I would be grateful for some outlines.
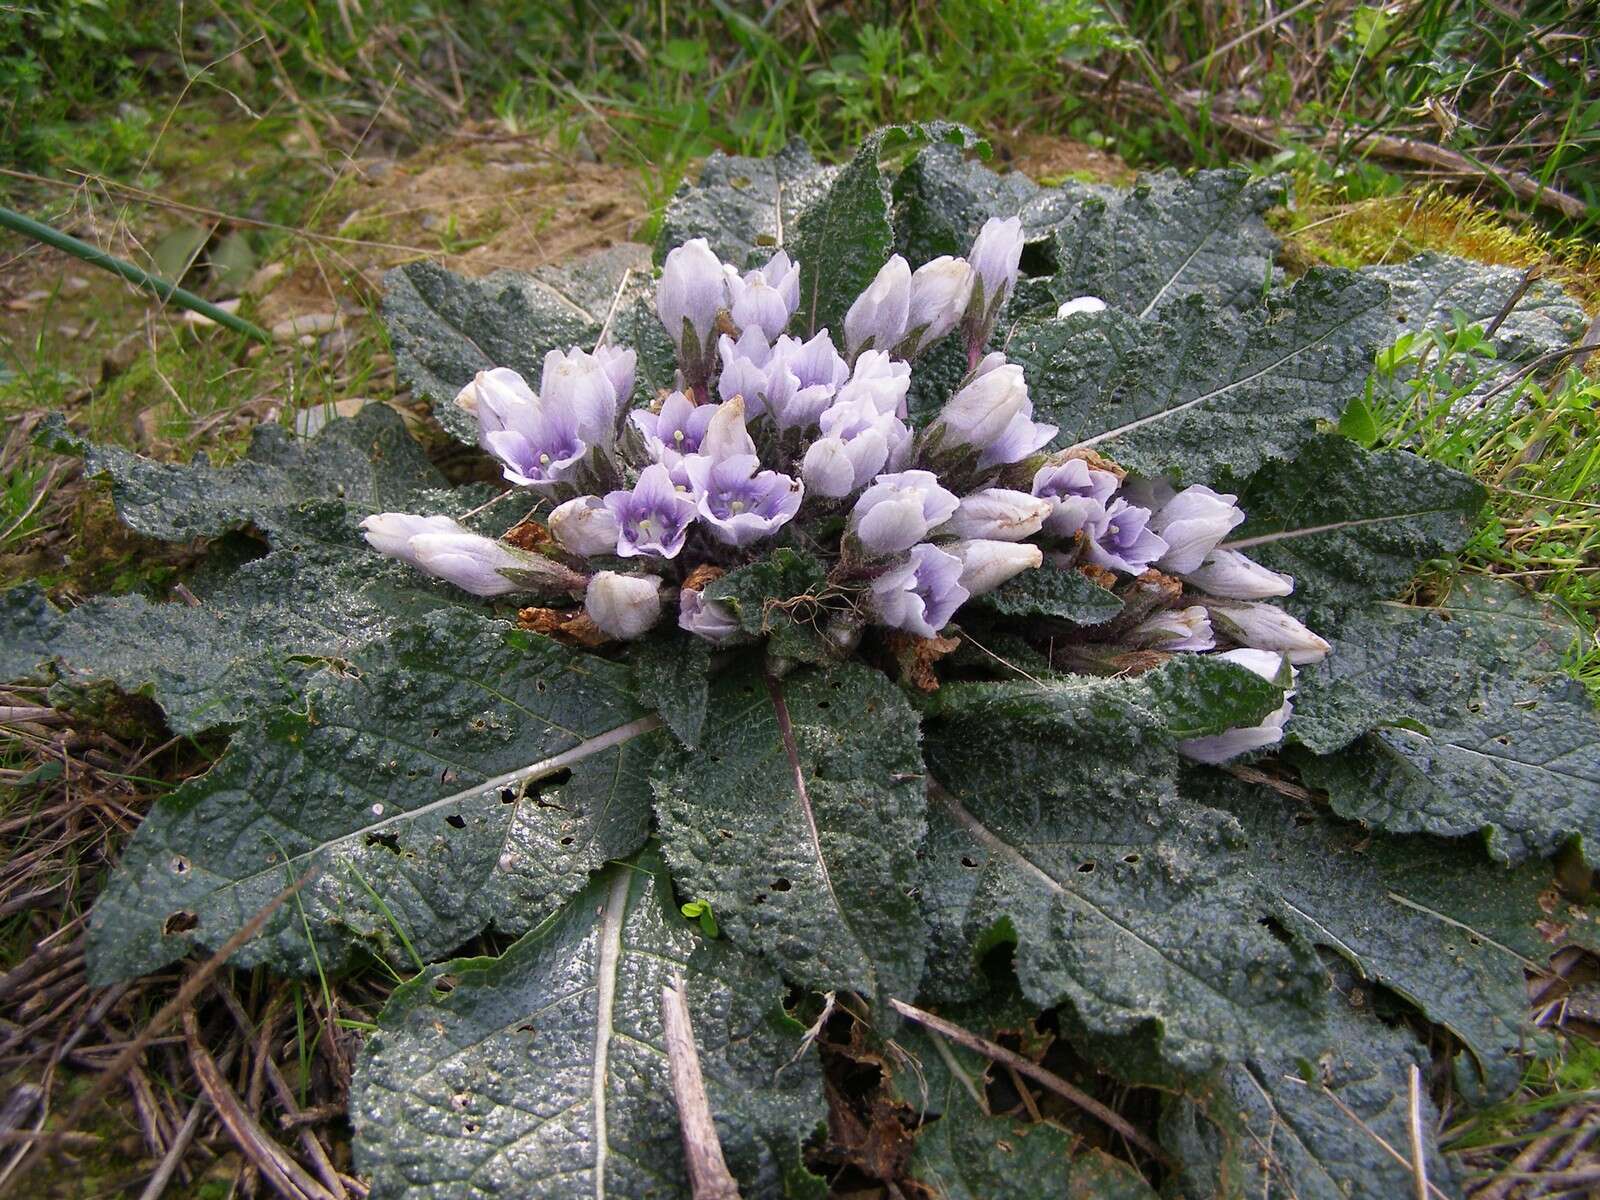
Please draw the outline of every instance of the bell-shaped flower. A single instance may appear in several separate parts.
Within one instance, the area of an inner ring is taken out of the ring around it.
[[[728,307],[728,280],[724,266],[703,238],[695,238],[671,250],[666,256],[656,295],[657,313],[678,353],[679,363],[691,385],[702,384],[713,343],[711,337],[719,313]]]
[[[455,404],[476,417],[479,428],[479,445],[489,451],[488,435],[508,428],[515,422],[526,420],[525,413],[538,407],[538,398],[521,375],[511,368],[494,368],[477,372],[474,378],[459,391]]]
[[[953,329],[961,320],[967,308],[974,281],[973,267],[964,259],[947,256],[940,256],[918,268],[911,277],[905,335],[898,350],[907,358],[914,358]]]
[[[903,552],[926,537],[931,530],[947,521],[957,509],[959,500],[953,493],[942,487],[933,473],[925,470],[912,470],[879,475],[858,499],[852,510],[848,528],[869,554],[886,555]]]
[[[1208,600],[1206,604],[1214,630],[1246,648],[1283,653],[1296,666],[1319,662],[1328,654],[1331,645],[1274,604]]]
[[[1150,510],[1130,505],[1122,498],[1113,499],[1102,515],[1085,526],[1086,535],[1085,558],[1094,565],[1135,575],[1139,575],[1168,550],[1165,541],[1149,529]]]
[[[1070,299],[1062,303],[1056,313],[1057,319],[1079,314],[1092,314],[1107,310],[1107,306],[1105,301],[1097,297],[1087,295]]]
[[[979,539],[955,541],[942,547],[960,559],[962,567],[959,583],[974,597],[993,590],[1024,571],[1041,567],[1044,555],[1038,546],[1025,543]]]
[[[614,438],[621,397],[605,364],[599,357],[575,347],[568,351],[549,350],[544,359],[538,401],[544,409],[570,413],[579,438],[588,446],[599,447],[609,453]],[[619,361],[608,354],[613,369]]]
[[[815,427],[821,415],[834,401],[841,387],[850,376],[850,367],[836,351],[826,329],[804,342],[784,335],[774,344],[767,370],[766,408],[779,429]]]
[[[399,559],[414,567],[419,565],[410,548],[410,540],[418,534],[466,532],[457,522],[447,516],[424,516],[400,513],[381,513],[366,517],[361,523],[366,541],[375,549],[386,556]]]
[[[747,416],[752,419],[765,411],[765,398],[769,385],[769,372],[774,348],[760,328],[752,326],[745,329],[737,340],[723,333],[718,340],[718,352],[721,365],[717,388],[718,395],[725,401],[738,397],[743,399]]]
[[[1032,422],[1032,407],[1022,367],[1004,361],[1003,355],[994,352],[981,361],[972,379],[951,398],[931,427],[929,437],[939,437],[941,446],[967,446],[979,450],[979,469],[1019,461],[1046,445],[1056,433],[1056,426]]]
[[[601,631],[619,640],[632,640],[641,636],[656,624],[661,614],[660,583],[654,576],[625,574],[602,570],[589,580],[584,599],[585,612]]]
[[[1157,564],[1162,570],[1181,575],[1198,569],[1205,558],[1232,529],[1245,520],[1245,515],[1236,504],[1237,497],[1230,494],[1219,494],[1204,485],[1193,485],[1176,494],[1153,513],[1148,526],[1168,543],[1168,548]]]
[[[1194,761],[1209,764],[1220,764],[1243,754],[1268,748],[1282,742],[1284,726],[1292,714],[1293,681],[1295,673],[1278,653],[1251,649],[1239,649],[1217,654],[1216,658],[1234,663],[1286,688],[1284,703],[1257,726],[1228,730],[1221,734],[1183,741],[1178,744],[1180,754]]]
[[[868,349],[858,356],[847,380],[839,390],[838,403],[849,403],[868,398],[877,411],[894,416],[903,421],[907,415],[907,397],[910,381],[910,367],[908,363],[891,358],[887,352]]]
[[[549,517],[548,528],[555,541],[567,552],[582,558],[617,554],[620,527],[617,519],[601,497],[591,495],[576,497],[557,506]]]
[[[685,459],[685,466],[695,495],[698,515],[715,539],[733,547],[743,547],[773,534],[796,515],[803,497],[804,485],[789,476],[770,470],[758,470],[759,463],[754,453],[715,459],[703,454]]]
[[[923,543],[911,547],[908,561],[878,577],[871,585],[871,604],[877,623],[922,637],[935,637],[955,612],[969,597],[969,591],[961,584],[962,563],[960,558],[930,544]]]
[[[970,345],[980,346],[986,341],[1017,282],[1024,239],[1021,221],[1018,217],[988,219],[980,230],[967,257],[975,276],[967,312]]]
[[[1100,519],[1120,483],[1116,474],[1090,467],[1082,458],[1068,458],[1057,462],[1048,462],[1035,473],[1031,489],[1034,495],[1051,501],[1052,509],[1043,526],[1045,533],[1061,538],[1071,537],[1091,521]]]
[[[871,284],[853,303],[845,316],[844,326],[846,353],[853,359],[864,349],[893,350],[905,336],[910,308],[912,273],[905,259],[896,253],[881,267]]]
[[[632,348],[603,344],[595,349],[593,356],[611,383],[620,408],[626,410],[632,398],[636,370],[637,354]]]
[[[1214,649],[1216,642],[1206,609],[1198,604],[1181,609],[1165,610],[1150,616],[1133,627],[1127,635],[1127,643],[1133,646],[1168,651],[1202,652]]]
[[[768,339],[775,338],[785,330],[799,302],[799,266],[791,262],[786,252],[779,250],[764,268],[742,275],[730,275],[728,280],[732,320],[741,330],[760,329]]]
[[[802,464],[802,475],[808,488],[822,496],[841,498],[860,490],[882,471],[899,471],[911,452],[913,436],[909,428],[890,412],[879,411],[877,396],[859,392],[853,400],[844,398],[849,388],[821,417],[822,435],[809,446]]]
[[[546,495],[556,494],[575,480],[591,448],[579,435],[576,414],[571,407],[537,402],[508,412],[508,427],[488,432],[484,437],[488,451],[502,463],[504,477],[514,484],[532,488]]]
[[[675,557],[683,547],[689,525],[695,520],[697,509],[692,497],[676,488],[666,466],[655,462],[642,471],[633,489],[612,491],[605,497],[604,504],[616,523],[617,535],[614,552],[624,558],[645,555],[667,559]]]
[[[683,456],[698,453],[711,422],[722,406],[711,404],[695,405],[681,392],[673,391],[662,402],[659,412],[653,413],[644,409],[635,409],[628,415],[642,438],[652,461],[674,469]]]
[[[705,598],[701,590],[684,588],[679,592],[679,627],[715,645],[720,646],[747,639],[733,611],[724,603]]]
[[[1200,567],[1183,575],[1184,581],[1197,590],[1212,596],[1246,600],[1260,600],[1292,594],[1294,587],[1294,577],[1271,570],[1253,561],[1239,551],[1215,548],[1206,556]]]
[[[1022,541],[1039,532],[1052,507],[1051,502],[1028,493],[1002,488],[986,488],[962,497],[955,513],[937,532],[942,535],[965,539],[979,539],[1003,541]]]

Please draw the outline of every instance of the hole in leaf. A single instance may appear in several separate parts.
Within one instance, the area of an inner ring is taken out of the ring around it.
[[[471,1121],[463,1122],[463,1131],[469,1135],[474,1134],[478,1131],[479,1127],[477,1123]]]
[[[1316,820],[1315,814],[1307,811],[1296,812],[1293,818],[1294,824],[1298,827],[1305,827],[1314,824]]]
[[[1293,945],[1293,938],[1289,930],[1273,917],[1265,916],[1258,919],[1258,924],[1268,931],[1276,940],[1285,945]]]
[[[1059,262],[1053,237],[1024,244],[1018,265],[1020,274],[1031,277],[1052,277],[1058,273]]]
[[[960,861],[962,866],[969,869],[976,869],[979,864],[969,856],[963,855]]]
[[[466,823],[463,817],[458,814],[452,814],[446,818],[446,824],[456,829],[463,829]]]
[[[721,838],[725,840],[731,840],[734,836],[734,832],[724,829],[719,829],[718,832]]]
[[[1079,865],[1076,870],[1080,873],[1092,873],[1095,869],[1096,864],[1092,861],[1088,861]]]
[[[560,839],[560,844],[564,846],[571,846],[575,840],[570,834]]]
[[[368,847],[381,846],[393,853],[399,854],[401,850],[398,834],[368,834],[365,840]]]
[[[175,875],[182,876],[188,873],[191,868],[190,860],[180,855],[176,855],[172,860],[171,869]]]
[[[766,899],[766,893],[757,893],[752,900],[752,904],[755,905],[763,904]]]
[[[535,682],[536,691],[541,694],[545,693],[547,689],[546,683],[542,680],[539,680]]]
[[[792,889],[790,881],[785,878],[780,878],[771,883],[771,890],[778,892],[786,892]]]
[[[1141,856],[1136,853],[1131,853],[1123,857],[1122,861],[1127,864],[1138,864],[1141,860]]]
[[[177,910],[168,915],[163,924],[163,935],[168,936],[189,932],[198,927],[198,916],[191,910]]]
[[[820,710],[826,710],[830,708],[830,702],[826,700],[822,700],[817,703],[817,708]]]
[[[516,794],[513,788],[508,786],[501,789],[500,796],[501,802],[505,804],[510,804],[515,802],[516,798]]]

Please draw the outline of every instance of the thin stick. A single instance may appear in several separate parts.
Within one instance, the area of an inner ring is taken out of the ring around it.
[[[1429,1200],[1427,1171],[1422,1118],[1420,1070],[1415,1063],[1409,1063],[1408,1068],[1409,1100],[1409,1120],[1408,1125],[1412,1156],[1412,1167],[1416,1200]]]
[[[140,1200],[159,1200],[170,1183],[198,1128],[201,1116],[208,1103],[203,1097],[194,1102],[157,1169],[140,1195]]]
[[[1319,1089],[1342,1113],[1373,1140],[1382,1150],[1403,1167],[1412,1170],[1412,1163],[1372,1128],[1331,1089],[1324,1086]],[[1435,1200],[1451,1200],[1448,1196],[1430,1182],[1426,1182],[1426,1193]],[[1284,1076],[1287,1081],[1304,1085],[1304,1081],[1295,1076]]]
[[[679,1116],[681,1133],[693,1200],[740,1200],[739,1188],[727,1167],[712,1116],[699,1062],[682,979],[671,985],[663,985],[661,996],[662,1020],[673,1092]]]
[[[891,997],[888,1004],[899,1014],[966,1048],[1028,1076],[1096,1118],[1152,1157],[1162,1162],[1170,1161],[1164,1151],[1120,1116],[1058,1075],[1024,1057],[933,1014]]]

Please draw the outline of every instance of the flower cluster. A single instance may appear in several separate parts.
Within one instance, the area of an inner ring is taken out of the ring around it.
[[[636,353],[610,344],[548,353],[536,389],[509,368],[482,371],[456,400],[477,417],[480,446],[500,463],[505,479],[548,504],[549,550],[543,555],[470,532],[447,518],[385,513],[363,524],[374,547],[482,597],[526,591],[579,603],[599,633],[624,641],[645,635],[674,607],[679,627],[720,647],[754,637],[735,609],[705,591],[710,582],[785,543],[825,561],[831,593],[842,598],[848,645],[870,624],[922,639],[936,637],[968,601],[1033,570],[1080,570],[1108,586],[1160,578],[1164,597],[1119,631],[1124,650],[1156,654],[1214,651],[1288,687],[1292,666],[1319,660],[1328,645],[1269,600],[1289,594],[1294,582],[1227,547],[1224,540],[1245,518],[1233,495],[1134,476],[1085,447],[1045,453],[1058,430],[1035,419],[1023,368],[986,347],[1017,282],[1024,232],[1016,218],[986,222],[966,258],[943,256],[914,269],[899,254],[890,258],[845,314],[841,330],[794,334],[801,297],[801,269],[781,250],[760,268],[743,273],[720,261],[703,238],[668,253],[656,292],[656,310],[677,352],[677,387],[634,406]],[[937,342],[958,336],[967,369],[935,416],[918,430],[907,416],[913,364]],[[1262,726],[1189,743],[1192,757],[1214,762],[1279,740],[1288,703]],[[1088,296],[1064,305],[1062,313],[1096,314],[1104,304]]]

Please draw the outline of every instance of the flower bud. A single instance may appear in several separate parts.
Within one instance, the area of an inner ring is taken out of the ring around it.
[[[840,498],[848,495],[855,489],[856,467],[846,443],[841,438],[825,436],[817,439],[808,448],[801,464],[801,475],[806,486],[813,494],[830,498]]]
[[[895,554],[907,550],[955,513],[959,502],[956,496],[941,486],[933,473],[924,469],[878,475],[857,501],[852,511],[849,527],[867,551],[875,555]]]
[[[419,533],[411,538],[409,548],[418,568],[472,594],[485,598],[529,589],[530,585],[512,580],[504,571],[508,569],[527,569],[538,573],[539,564],[549,562],[538,556],[519,552],[490,538],[461,530],[456,532]]]
[[[617,554],[619,527],[617,520],[599,496],[580,496],[565,502],[553,509],[547,526],[554,540],[566,551],[580,557]]]
[[[574,346],[567,352],[552,350],[544,356],[538,404],[546,411],[569,415],[579,438],[587,445],[600,447],[609,452],[614,438],[620,401],[618,392],[600,358]],[[624,363],[608,353],[607,359],[615,369]],[[631,392],[631,365],[628,371]]]
[[[1286,688],[1284,703],[1259,725],[1229,730],[1217,735],[1182,741],[1177,746],[1181,755],[1194,761],[1210,764],[1219,764],[1242,754],[1271,747],[1281,742],[1285,725],[1293,710],[1292,704],[1294,673],[1280,654],[1252,649],[1238,649],[1214,656],[1233,663]]]
[[[1046,533],[1059,538],[1069,538],[1092,522],[1100,521],[1119,484],[1117,476],[1109,472],[1092,468],[1082,458],[1070,458],[1059,461],[1048,462],[1035,473],[1032,484],[1032,493],[1051,502],[1052,510],[1043,527]]]
[[[745,405],[742,397],[737,396],[720,404],[710,420],[700,444],[699,453],[715,463],[729,458],[757,456],[756,447],[747,430],[745,420]]]
[[[1206,602],[1214,629],[1244,647],[1284,653],[1293,665],[1305,665],[1321,661],[1330,650],[1329,644],[1283,610],[1271,604],[1240,602]]]
[[[805,342],[784,335],[775,343],[767,369],[768,385],[766,396],[767,407],[778,429],[804,428],[816,425],[822,412],[832,404],[841,386],[850,375],[849,365],[837,354],[827,330],[822,330]]]
[[[673,249],[666,256],[656,295],[657,312],[669,337],[678,350],[679,362],[691,384],[702,382],[713,343],[711,337],[719,312],[727,307],[727,276],[723,264],[711,250],[705,238],[695,238]]]
[[[1245,520],[1245,515],[1236,504],[1237,496],[1220,494],[1202,485],[1193,485],[1177,494],[1155,511],[1148,526],[1167,543],[1168,548],[1156,564],[1163,570],[1181,575],[1198,569],[1206,556],[1232,529]]]
[[[457,522],[446,516],[423,516],[399,513],[381,513],[366,517],[361,523],[365,538],[372,547],[386,556],[399,559],[415,567],[417,562],[410,549],[410,539],[418,534],[431,533],[467,532]]]
[[[967,313],[971,332],[970,343],[980,347],[986,340],[1017,281],[1024,238],[1020,218],[1012,217],[1006,219],[990,218],[981,229],[968,255],[975,277]]]
[[[742,330],[757,328],[769,338],[775,338],[784,331],[799,301],[799,269],[784,251],[779,250],[763,269],[742,275],[731,275],[728,280],[732,320]]]
[[[718,646],[747,639],[732,610],[725,603],[705,598],[700,590],[685,588],[680,591],[678,625],[684,630]]]
[[[954,542],[942,547],[960,559],[962,567],[959,583],[973,596],[979,596],[995,589],[1023,571],[1040,567],[1044,558],[1039,546],[1015,542],[975,539]]]
[[[837,403],[842,404],[867,399],[878,412],[892,415],[902,420],[907,417],[907,397],[910,381],[910,365],[892,358],[887,352],[869,349],[862,352],[857,358],[848,379],[839,390]]]
[[[1201,652],[1213,649],[1216,643],[1207,611],[1203,606],[1195,605],[1180,609],[1163,611],[1155,614],[1136,625],[1129,632],[1127,641],[1130,645],[1172,652],[1178,651]]]
[[[590,580],[585,595],[585,612],[601,631],[619,640],[632,640],[641,636],[656,624],[661,614],[660,585],[656,577],[604,571],[596,573]]]
[[[867,347],[888,352],[900,343],[906,331],[909,312],[912,274],[905,259],[896,253],[885,263],[866,290],[852,304],[845,317],[844,324],[846,351],[852,359]]]
[[[941,256],[919,267],[911,278],[906,330],[900,349],[905,358],[913,358],[955,328],[965,312],[972,291],[974,276],[973,269],[964,259]]]
[[[984,539],[1006,541],[1021,541],[1038,533],[1052,510],[1051,502],[1023,492],[1000,488],[986,488],[962,498],[953,517],[937,530],[942,535],[966,539]]]
[[[931,428],[941,433],[944,444],[970,446],[980,450],[979,469],[1020,460],[1044,446],[1056,434],[1056,426],[1034,423],[1026,381],[1021,366],[1005,362],[999,354],[990,354],[980,363],[975,376],[949,400]]]
[[[593,355],[610,382],[620,408],[626,410],[630,404],[633,392],[637,358],[636,351],[631,348],[605,344],[596,348]]]
[[[1098,297],[1090,296],[1083,296],[1070,299],[1059,306],[1056,315],[1058,319],[1077,314],[1092,314],[1107,310],[1107,303]]]
[[[522,414],[537,409],[538,399],[520,374],[510,368],[494,368],[477,372],[474,378],[460,390],[455,401],[458,407],[473,414],[479,422],[479,446],[488,450],[488,434],[505,430]]]
[[[962,564],[959,558],[930,544],[922,543],[911,548],[908,561],[878,577],[871,586],[873,610],[878,623],[923,637],[935,637],[970,594],[961,582]]]
[[[1238,551],[1215,549],[1208,554],[1199,568],[1184,575],[1185,582],[1201,592],[1218,597],[1249,600],[1258,600],[1292,594],[1294,587],[1294,577],[1273,571],[1253,561]]]

